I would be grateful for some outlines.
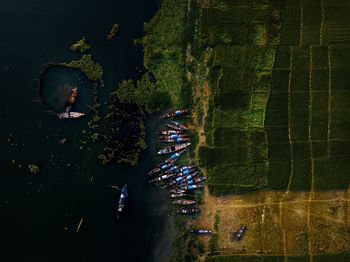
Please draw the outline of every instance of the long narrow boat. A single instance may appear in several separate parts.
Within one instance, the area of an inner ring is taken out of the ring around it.
[[[165,123],[165,126],[171,129],[177,130],[180,131],[185,131],[189,129],[184,125],[180,123],[174,121],[170,121],[173,123]]]
[[[196,169],[196,166],[185,166],[179,165],[181,166],[174,166],[164,172],[167,173],[183,173],[183,175],[189,174],[192,170]]]
[[[180,156],[187,150],[185,149],[183,150],[182,150],[178,152],[175,153],[169,157],[170,158],[165,159],[163,163],[167,163],[173,161],[177,161]]]
[[[247,229],[247,226],[246,225],[242,225],[239,230],[234,233],[232,237],[232,240],[235,241],[240,241],[242,240],[245,233]]]
[[[119,218],[124,209],[126,204],[126,200],[128,196],[127,187],[126,183],[122,188],[120,196],[118,203],[117,214],[117,218]]]
[[[178,188],[169,190],[169,193],[172,194],[177,194],[186,193],[186,190],[176,189]]]
[[[161,139],[159,139],[159,142],[174,143],[178,143],[189,142],[190,140],[190,138],[186,137],[188,138],[171,138],[165,139],[167,138]]]
[[[174,194],[170,194],[170,198],[176,198],[188,196],[184,193],[176,193]]]
[[[193,185],[189,185],[181,186],[177,189],[184,190],[188,191],[187,190],[191,191],[189,190],[194,190],[199,189],[204,187],[204,185],[200,184],[195,184]]]
[[[76,119],[81,117],[85,115],[85,113],[75,112],[68,111],[61,113],[57,114],[57,116],[61,119]]]
[[[204,177],[200,177],[188,180],[178,185],[181,187],[182,186],[193,185],[201,182],[205,180],[207,178],[203,176]]]
[[[186,130],[164,130],[160,132],[160,135],[167,135],[180,134],[184,134],[182,133]]]
[[[157,154],[167,154],[175,152],[180,151],[190,146],[192,144],[190,143],[183,143],[185,144],[172,145],[174,146],[167,147],[157,152]]]
[[[171,134],[169,135],[162,135],[158,138],[161,139],[168,139],[183,138],[188,138],[188,135],[186,134]]]
[[[198,213],[200,213],[201,210],[198,208],[181,208],[176,212],[179,214],[190,215]]]
[[[162,117],[161,115],[161,119],[166,118],[170,118],[180,116],[185,114],[189,112],[191,112],[187,109],[180,109],[182,110],[178,110],[171,112],[168,113],[163,115]]]
[[[169,179],[175,176],[177,174],[171,173],[169,174],[165,174],[154,178],[149,181],[149,183],[154,183]]]
[[[174,185],[178,184],[184,181],[188,181],[193,179],[199,172],[193,172],[195,173],[186,176],[182,176],[178,177],[169,183],[166,187],[170,187]]]
[[[173,160],[166,163],[164,163],[160,165],[159,165],[150,171],[149,170],[148,175],[153,175],[158,174],[165,171],[170,168],[174,165],[177,159],[173,159]]]
[[[194,200],[182,199],[177,200],[173,201],[173,204],[182,205],[192,205],[196,203]]]
[[[214,234],[214,232],[210,230],[196,229],[198,230],[192,230],[191,232],[192,234],[201,235],[210,235]]]

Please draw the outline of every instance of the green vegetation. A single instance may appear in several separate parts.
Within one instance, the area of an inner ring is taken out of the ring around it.
[[[185,45],[186,13],[188,0],[164,0],[160,9],[152,19],[146,23],[144,27],[146,34],[142,41],[144,48],[144,64],[146,68],[150,70],[157,80],[157,90],[169,93],[174,107],[187,106],[186,101],[188,101],[187,96],[191,96],[191,87],[185,84],[184,78],[185,66]]]
[[[212,255],[214,255],[218,249],[219,231],[220,217],[220,213],[218,210],[215,214],[215,219],[213,229],[214,227],[215,233],[211,238],[209,241],[209,246],[211,256]]]
[[[113,24],[112,28],[110,32],[107,37],[108,40],[112,40],[114,37],[115,39],[115,37],[119,31],[119,24]]]
[[[82,53],[90,49],[92,47],[87,43],[85,38],[83,38],[81,39],[72,45],[71,46],[70,48],[71,50],[76,52],[77,51]]]
[[[83,71],[87,76],[90,80],[95,81],[102,80],[103,74],[103,69],[101,65],[93,60],[91,54],[87,55],[83,55],[81,59],[79,60],[74,60],[70,62],[65,64],[66,66],[74,68],[77,68]]]
[[[39,173],[40,171],[40,167],[37,165],[33,164],[29,164],[28,167],[29,171],[33,174]]]
[[[132,80],[125,80],[121,82],[116,92],[119,100],[123,103],[136,103],[139,107],[144,108],[147,113],[153,113],[159,111],[165,107],[170,103],[170,99],[167,92],[163,91],[157,89],[157,85],[151,81],[148,74],[144,74],[141,79],[136,82],[136,86]]]

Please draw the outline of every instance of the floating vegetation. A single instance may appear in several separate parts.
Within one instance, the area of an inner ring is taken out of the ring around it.
[[[107,37],[108,40],[110,40],[114,39],[119,31],[119,24],[113,24],[112,28],[110,32]]]
[[[39,173],[40,171],[40,167],[37,165],[33,164],[29,164],[28,167],[29,171],[33,174]]]
[[[73,51],[77,52],[77,51],[82,53],[90,49],[92,47],[87,43],[85,38],[82,38],[72,45],[71,45],[70,49]]]
[[[102,80],[103,74],[103,69],[101,65],[93,60],[91,54],[87,54],[89,55],[83,55],[81,59],[79,60],[74,60],[70,62],[65,64],[66,66],[74,68],[77,68],[84,72],[90,80],[95,81]]]
[[[103,150],[103,154],[99,155],[98,157],[104,165],[113,161],[122,164],[133,166],[137,165],[140,154],[146,147],[145,140],[145,127],[143,121],[143,114],[140,108],[132,102],[121,103],[116,92],[112,92],[110,98],[108,112],[106,116],[107,123],[104,129],[106,133],[103,136],[105,140],[105,146]]]

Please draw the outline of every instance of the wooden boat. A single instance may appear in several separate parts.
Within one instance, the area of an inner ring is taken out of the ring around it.
[[[78,88],[76,87],[72,89],[71,92],[70,96],[68,98],[65,103],[66,108],[67,107],[71,107],[75,104],[77,95],[78,93]]]
[[[149,181],[149,183],[154,183],[158,182],[171,178],[175,176],[175,174],[171,173],[169,174],[165,174],[154,178]]]
[[[182,133],[186,131],[184,130],[164,130],[160,132],[160,135],[171,135],[176,134],[180,135],[178,134],[184,134]]]
[[[177,130],[180,131],[185,131],[189,129],[184,125],[180,123],[173,121],[170,122],[172,123],[165,123],[165,126],[171,129]]]
[[[181,155],[187,150],[185,149],[183,150],[182,150],[178,152],[175,153],[169,157],[170,158],[165,159],[163,163],[167,163],[173,161],[175,161],[176,162]]]
[[[179,165],[181,166],[174,166],[164,172],[167,173],[182,173],[182,175],[184,175],[189,174],[192,170],[196,169],[196,166],[185,166]]]
[[[186,190],[182,190],[175,188],[177,189],[172,189],[168,192],[171,194],[177,194],[186,193]]]
[[[161,115],[161,119],[166,118],[171,118],[183,115],[189,112],[191,112],[187,109],[182,109],[178,110],[171,112],[168,113],[163,115],[162,117]]]
[[[191,145],[191,143],[184,143],[182,144],[175,145],[168,147],[167,147],[157,152],[157,154],[167,154],[183,150],[184,149]]]
[[[184,193],[176,193],[174,194],[170,194],[170,197],[173,198],[185,197],[187,195]]]
[[[158,174],[165,171],[170,168],[175,164],[176,160],[177,159],[170,161],[166,163],[164,163],[160,165],[159,165],[150,171],[149,170],[148,175],[153,175]]]
[[[186,137],[188,138],[175,138],[169,139],[171,138],[165,139],[159,139],[159,142],[174,143],[178,143],[189,142],[190,140],[190,138]]]
[[[247,229],[247,226],[246,225],[242,225],[238,231],[237,231],[233,234],[231,239],[234,241],[240,241],[242,240],[245,233]]]
[[[194,200],[182,199],[177,200],[173,201],[173,204],[182,205],[192,205],[196,203]]]
[[[204,187],[204,185],[200,184],[195,184],[193,185],[189,185],[179,186],[179,189],[184,190],[188,191],[187,190],[191,191],[189,190],[194,190],[199,189]]]
[[[126,204],[126,200],[128,196],[127,187],[126,183],[122,188],[120,196],[118,203],[117,216],[117,218],[119,218],[124,209]]]
[[[195,173],[185,176],[182,176],[178,177],[169,183],[167,186],[168,187],[178,184],[184,181],[188,181],[193,179],[198,173],[199,172],[195,172]]]
[[[169,135],[162,135],[158,138],[161,139],[169,139],[184,138],[188,138],[188,135],[186,134],[171,134]]]
[[[179,185],[181,188],[181,186],[192,185],[199,183],[205,180],[207,178],[203,176],[201,177],[200,177],[188,180],[184,182]]]
[[[198,213],[200,213],[201,210],[198,208],[181,208],[176,212],[179,214],[190,215]]]
[[[191,232],[192,234],[201,235],[210,235],[214,234],[214,232],[210,230],[196,229],[198,230],[192,230]]]
[[[85,113],[75,112],[68,111],[61,113],[57,114],[57,116],[61,119],[76,119],[81,117],[85,115]]]

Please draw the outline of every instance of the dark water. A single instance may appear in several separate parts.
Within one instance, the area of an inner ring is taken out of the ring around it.
[[[88,118],[75,121],[61,121],[47,113],[44,106],[35,100],[38,94],[38,84],[35,80],[48,62],[68,62],[81,56],[68,50],[71,44],[84,36],[91,45],[94,59],[104,67],[105,77],[105,87],[99,89],[99,99],[104,106],[110,91],[123,79],[140,77],[136,67],[142,64],[142,50],[132,46],[132,40],[142,35],[143,22],[150,19],[158,7],[156,1],[146,0],[97,0],[84,1],[80,0],[34,1],[12,0],[0,2],[0,73],[1,77],[0,132],[0,261],[168,261],[171,253],[171,238],[174,232],[171,223],[171,217],[167,216],[167,200],[164,193],[147,185],[144,172],[152,166],[152,153],[156,150],[152,130],[156,124],[155,119],[149,119],[148,126],[147,142],[150,146],[142,156],[140,165],[135,168],[125,168],[115,165],[103,168],[97,159],[95,147],[90,150],[80,150],[79,138],[87,125]],[[127,211],[118,222],[115,215],[118,193],[107,185],[122,185],[128,183],[130,195]],[[114,42],[108,42],[104,40],[113,23],[120,23],[120,31]],[[27,166],[33,162],[41,167],[41,173],[34,175],[29,173]],[[67,136],[70,141],[62,147],[56,142]],[[74,232],[81,218],[85,218],[79,233]]]

